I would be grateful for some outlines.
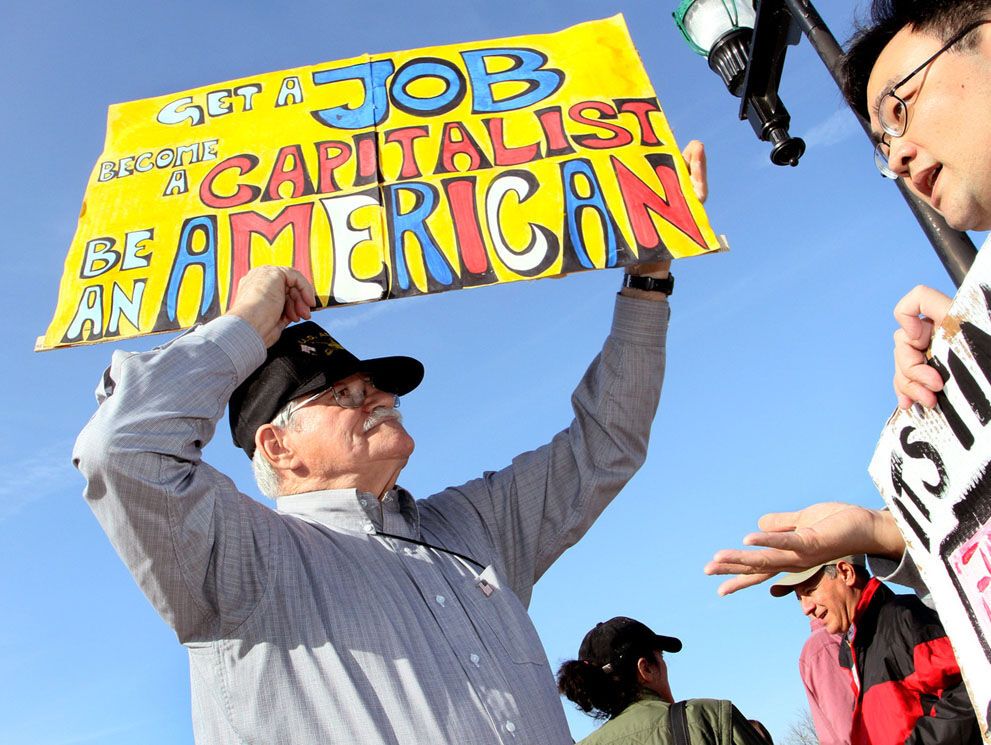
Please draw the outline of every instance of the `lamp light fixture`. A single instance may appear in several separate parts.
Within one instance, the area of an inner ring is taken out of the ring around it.
[[[698,54],[707,58],[710,68],[720,75],[730,92],[738,98],[742,93],[756,14],[750,0],[683,0],[673,15],[680,31],[693,50]]]

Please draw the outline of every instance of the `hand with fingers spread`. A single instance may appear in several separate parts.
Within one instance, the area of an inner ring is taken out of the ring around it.
[[[310,309],[316,305],[315,291],[309,280],[295,269],[278,266],[260,266],[251,270],[240,280],[236,297],[227,314],[240,317],[254,327],[268,347],[277,341],[285,327],[290,323],[311,317]]]
[[[823,502],[792,512],[769,513],[760,518],[758,525],[761,531],[744,536],[743,545],[765,547],[756,550],[726,549],[718,551],[703,570],[709,575],[737,575],[719,585],[718,594],[726,595],[763,582],[780,572],[798,572],[846,555],[862,553],[898,559],[905,550],[904,542],[890,513],[838,502]]]
[[[943,381],[939,373],[926,363],[926,355],[936,327],[940,325],[949,309],[952,299],[936,290],[920,284],[903,297],[894,308],[894,315],[900,326],[894,335],[894,354],[895,370],[893,384],[900,408],[907,409],[917,402],[929,408],[936,406],[936,394],[943,388]]]

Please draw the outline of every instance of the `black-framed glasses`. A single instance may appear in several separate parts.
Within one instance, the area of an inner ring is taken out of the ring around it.
[[[908,103],[895,92],[931,64],[941,55],[950,49],[976,28],[991,22],[991,18],[974,22],[964,27],[931,56],[885,92],[878,102],[877,113],[878,121],[883,133],[874,150],[875,164],[883,177],[897,180],[898,176],[888,165],[891,144],[885,140],[883,136],[900,137],[904,135],[908,125]]]

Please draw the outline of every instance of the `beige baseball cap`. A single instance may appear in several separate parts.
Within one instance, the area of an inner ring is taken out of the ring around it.
[[[770,594],[775,597],[782,597],[791,593],[794,587],[804,582],[813,576],[823,568],[843,561],[847,563],[866,567],[866,558],[864,554],[844,556],[815,566],[801,572],[782,574],[769,588]]]

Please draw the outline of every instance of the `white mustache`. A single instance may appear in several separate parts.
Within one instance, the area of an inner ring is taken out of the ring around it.
[[[374,409],[366,419],[363,425],[363,431],[366,432],[385,421],[389,419],[395,419],[398,423],[402,423],[402,414],[396,409],[391,407],[379,406]]]

